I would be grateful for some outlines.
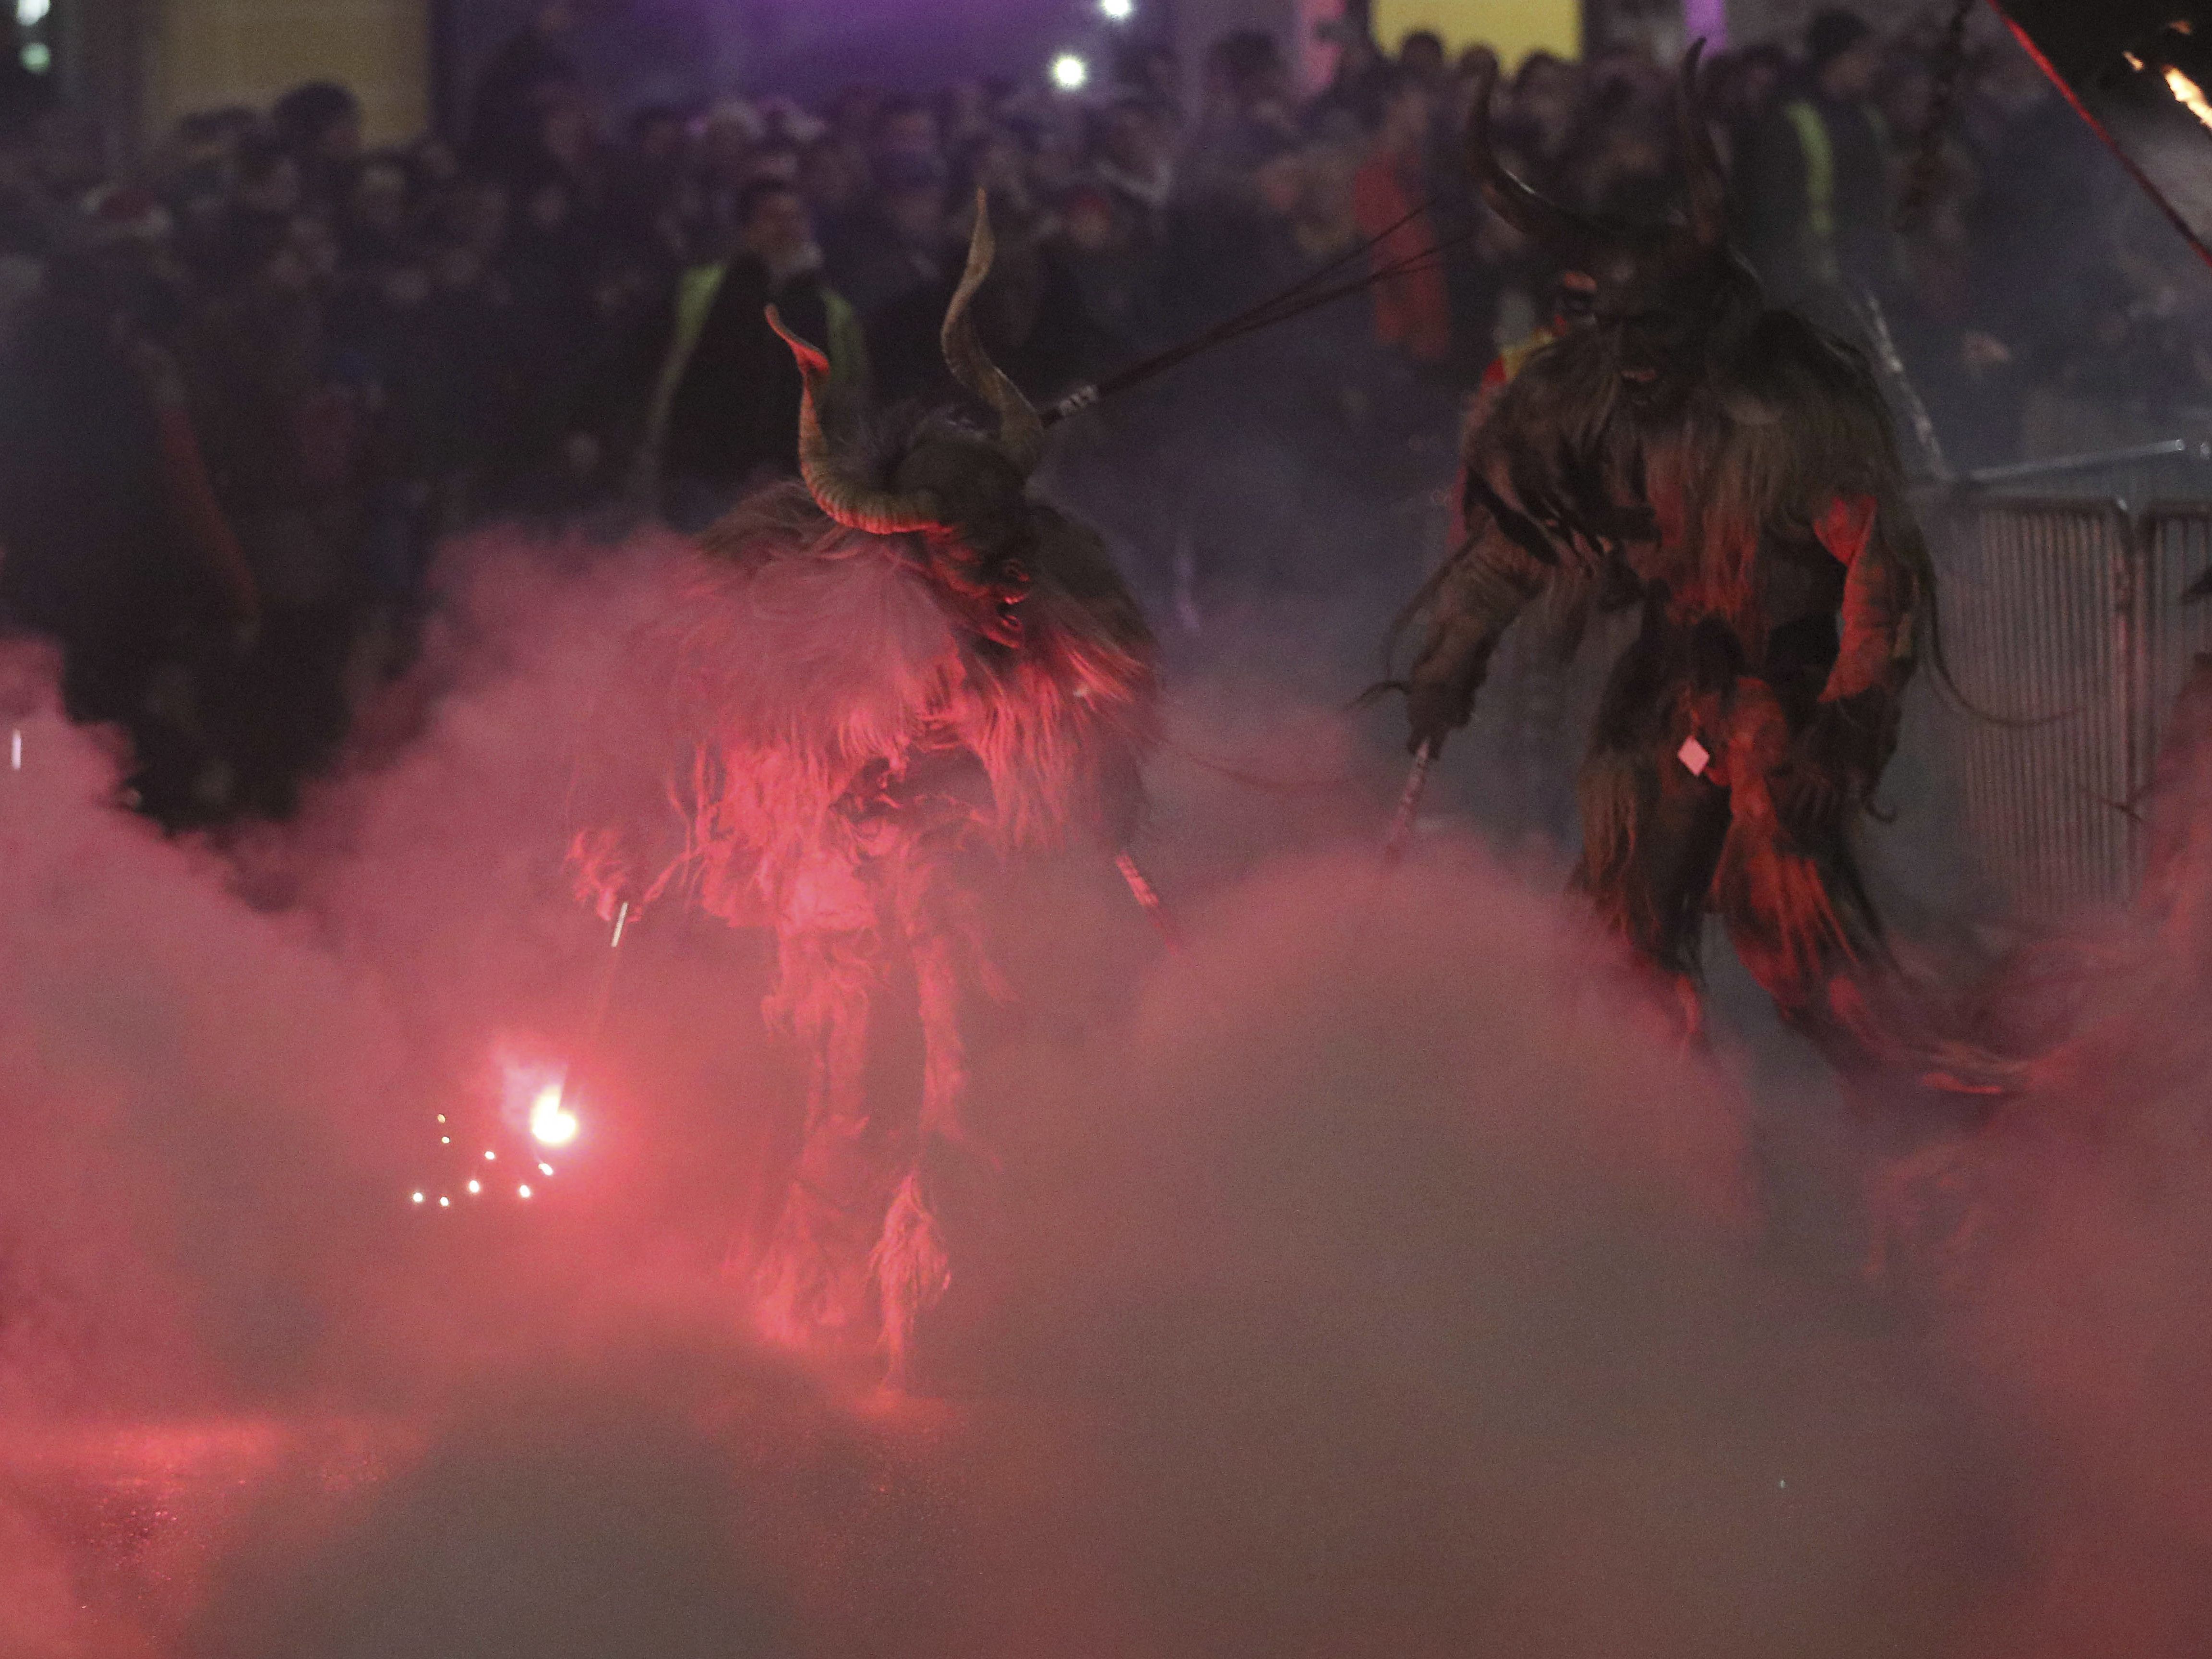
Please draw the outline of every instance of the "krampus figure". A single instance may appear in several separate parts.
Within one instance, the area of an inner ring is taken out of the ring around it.
[[[1741,956],[1788,1019],[1841,1063],[1865,1062],[1881,1042],[1865,999],[1882,943],[1848,839],[1889,760],[1933,583],[1885,408],[1867,365],[1853,349],[1793,315],[1764,308],[1755,279],[1725,243],[1724,180],[1698,106],[1696,48],[1681,69],[1677,113],[1689,189],[1684,218],[1654,227],[1598,222],[1565,211],[1502,169],[1490,149],[1487,76],[1477,89],[1467,137],[1469,165],[1491,207],[1559,261],[1574,319],[1560,339],[1531,356],[1468,436],[1462,478],[1467,539],[1414,605],[1426,628],[1407,684],[1413,750],[1434,750],[1466,720],[1500,635],[1540,597],[1569,641],[1593,607],[1642,607],[1642,632],[1611,674],[1578,788],[1585,840],[1575,883],[1644,960],[1673,981],[1693,1021],[1699,933],[1709,909],[1720,913]]]
[[[1133,830],[1154,709],[1154,642],[1097,535],[1026,495],[1044,436],[1039,415],[981,349],[969,307],[993,260],[992,233],[981,204],[968,265],[942,325],[942,345],[953,375],[999,416],[995,437],[939,416],[908,421],[869,444],[832,441],[822,423],[827,361],[769,317],[797,356],[806,388],[799,436],[803,480],[750,497],[702,537],[706,571],[686,611],[682,702],[713,722],[685,796],[691,820],[684,868],[710,913],[775,933],[779,960],[767,1012],[804,1047],[809,1072],[805,1138],[772,1235],[753,1266],[766,1324],[787,1339],[873,1339],[902,1374],[916,1317],[945,1290],[950,1270],[933,1190],[963,1145],[963,1004],[997,983],[979,936],[975,899],[1007,855],[1091,835],[1111,854]],[[925,1053],[919,1101],[872,1099],[864,1086],[872,1010],[911,969]]]

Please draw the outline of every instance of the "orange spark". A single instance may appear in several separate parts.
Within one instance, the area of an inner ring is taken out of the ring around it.
[[[2174,96],[2204,125],[2212,129],[2212,103],[2208,101],[2203,90],[2191,77],[2177,68],[2168,67],[2164,71],[2166,82]]]

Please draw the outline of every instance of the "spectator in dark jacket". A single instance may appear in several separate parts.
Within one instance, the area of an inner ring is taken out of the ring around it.
[[[934,159],[891,150],[878,161],[875,202],[849,217],[836,244],[828,250],[828,267],[833,280],[864,318],[917,289],[934,289],[946,277],[961,252],[948,234],[948,184],[942,165]]]
[[[0,363],[0,607],[9,623],[52,636],[63,649],[64,705],[75,719],[115,723],[131,734],[137,763],[131,783],[148,805],[173,823],[204,816],[228,790],[210,770],[210,749],[187,665],[218,650],[229,623],[249,633],[258,621],[258,593],[209,482],[174,360],[149,334],[143,320],[163,308],[149,296],[157,249],[109,234],[58,262]]]
[[[568,7],[559,0],[538,6],[528,23],[494,56],[479,76],[471,103],[466,148],[467,162],[475,169],[497,177],[537,163],[544,116],[552,101],[579,84],[579,72],[564,44],[573,25]]]
[[[670,521],[689,530],[704,527],[750,483],[797,472],[796,434],[802,386],[790,351],[766,325],[763,310],[773,302],[791,331],[825,349],[840,392],[858,390],[868,374],[863,337],[851,306],[823,280],[821,256],[804,203],[787,182],[765,179],[748,186],[738,200],[736,247],[704,250],[664,292],[629,359],[623,404],[629,410],[634,479],[642,493],[654,494]]]
[[[271,112],[270,124],[277,143],[300,167],[305,198],[321,208],[333,208],[342,200],[360,152],[362,139],[361,108],[357,99],[344,88],[331,82],[314,82],[297,88],[280,100]]]
[[[1881,44],[1865,21],[1849,11],[1831,9],[1814,18],[1807,33],[1807,76],[1802,88],[1750,135],[1739,167],[1742,244],[1776,304],[1796,307],[1845,334],[1856,333],[1850,296],[1855,289],[1883,293],[1895,283],[1899,270],[1893,228],[1887,125],[1869,101],[1881,69]]]

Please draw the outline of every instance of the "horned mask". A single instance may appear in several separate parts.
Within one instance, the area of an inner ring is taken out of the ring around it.
[[[1492,209],[1562,266],[1562,298],[1592,321],[1620,328],[1643,348],[1629,371],[1631,379],[1650,378],[1670,349],[1700,334],[1723,315],[1757,303],[1756,280],[1729,247],[1725,176],[1701,108],[1698,88],[1702,40],[1686,53],[1674,91],[1675,123],[1686,186],[1686,212],[1679,220],[1638,225],[1581,214],[1554,203],[1502,166],[1492,148],[1490,104],[1498,73],[1494,62],[1484,67],[1473,90],[1465,145],[1466,166]]]
[[[981,190],[966,267],[943,320],[939,339],[948,368],[957,381],[998,414],[998,433],[992,438],[943,422],[928,422],[897,460],[887,482],[874,478],[824,432],[820,408],[830,368],[823,352],[788,332],[774,307],[768,308],[768,323],[795,353],[804,384],[798,455],[803,480],[822,511],[840,525],[873,535],[919,537],[927,568],[975,632],[1006,647],[1019,647],[1025,635],[1018,608],[1029,590],[1037,525],[1024,488],[1042,453],[1044,423],[1023,392],[991,360],[981,345],[969,307],[990,271],[996,251],[986,201]]]

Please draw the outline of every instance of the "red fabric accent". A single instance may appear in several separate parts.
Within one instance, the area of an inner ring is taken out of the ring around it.
[[[1415,210],[1419,200],[1408,189],[1394,157],[1380,154],[1363,166],[1353,179],[1353,219],[1363,237],[1376,240],[1370,259],[1376,270],[1419,257],[1436,246],[1437,239],[1427,212]],[[1401,349],[1417,362],[1442,362],[1449,354],[1451,341],[1449,300],[1440,262],[1431,260],[1423,267],[1378,281],[1372,289],[1377,338],[1383,343]]]
[[[1851,568],[1871,539],[1876,513],[1875,502],[1871,496],[1834,498],[1815,526],[1815,532],[1824,547],[1847,568]]]

